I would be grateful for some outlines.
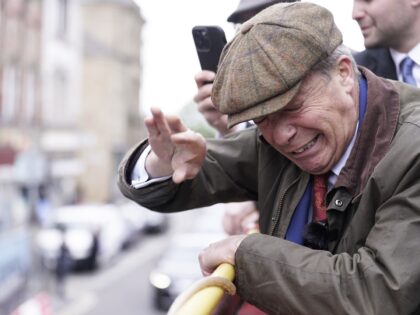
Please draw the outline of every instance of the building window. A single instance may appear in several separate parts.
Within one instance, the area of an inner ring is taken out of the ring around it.
[[[34,122],[35,112],[35,106],[36,102],[35,93],[36,93],[35,86],[35,75],[33,71],[29,71],[25,76],[24,87],[25,91],[24,92],[24,107],[23,118],[24,122],[29,124]]]
[[[10,66],[6,66],[3,71],[2,84],[2,105],[0,114],[0,118],[2,122],[11,123],[16,117],[16,112],[18,105],[18,86],[17,82],[18,78],[17,71],[16,67]]]
[[[57,69],[54,75],[53,96],[54,103],[53,104],[54,107],[52,119],[53,119],[55,125],[68,125],[74,123],[75,118],[71,107],[71,103],[69,97],[70,96],[69,91],[70,87],[67,73],[61,69]]]
[[[58,12],[57,19],[58,17],[57,24],[57,35],[58,37],[63,39],[67,36],[68,26],[68,0],[58,0]]]

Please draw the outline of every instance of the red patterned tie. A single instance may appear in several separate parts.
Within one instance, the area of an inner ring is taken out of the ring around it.
[[[237,315],[266,315],[266,313],[265,313],[254,306],[245,302],[237,313]]]
[[[313,178],[312,204],[313,206],[313,221],[317,221],[315,222],[326,220],[327,216],[326,215],[326,210],[325,197],[327,192],[327,188],[328,174],[324,174],[320,175],[314,175]]]

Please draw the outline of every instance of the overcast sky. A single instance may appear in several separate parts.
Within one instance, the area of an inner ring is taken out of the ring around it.
[[[142,112],[147,112],[151,105],[160,107],[166,112],[175,113],[186,104],[191,101],[196,91],[195,83],[193,78],[200,68],[191,33],[192,27],[196,25],[219,25],[224,29],[228,40],[233,36],[234,32],[232,24],[226,22],[227,17],[237,6],[239,0],[136,0],[146,21],[142,36],[143,43],[142,56],[143,74],[141,92],[141,102]],[[343,33],[344,43],[353,49],[358,50],[363,50],[363,40],[358,26],[351,18],[352,0],[311,0],[331,10],[335,18],[336,23]]]

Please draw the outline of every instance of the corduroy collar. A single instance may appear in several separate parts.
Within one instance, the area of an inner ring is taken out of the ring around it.
[[[400,108],[399,94],[393,84],[388,80],[377,77],[372,72],[365,68],[359,66],[359,69],[366,78],[368,87],[367,106],[364,120],[355,144],[345,165],[341,171],[334,188],[344,187],[354,196],[360,193],[364,188],[376,165],[383,157],[388,150],[396,130]],[[375,141],[375,145],[372,145],[372,141]]]

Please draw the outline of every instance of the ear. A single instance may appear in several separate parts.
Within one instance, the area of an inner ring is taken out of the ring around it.
[[[354,73],[353,69],[353,65],[352,60],[349,56],[343,55],[341,55],[338,60],[337,62],[337,66],[338,74],[344,79],[346,79],[348,77],[352,77]]]
[[[355,81],[355,75],[353,67],[353,63],[351,57],[345,55],[341,55],[338,60],[337,63],[337,73],[339,77],[339,80],[342,85],[346,87],[346,90],[350,91],[353,89]]]

